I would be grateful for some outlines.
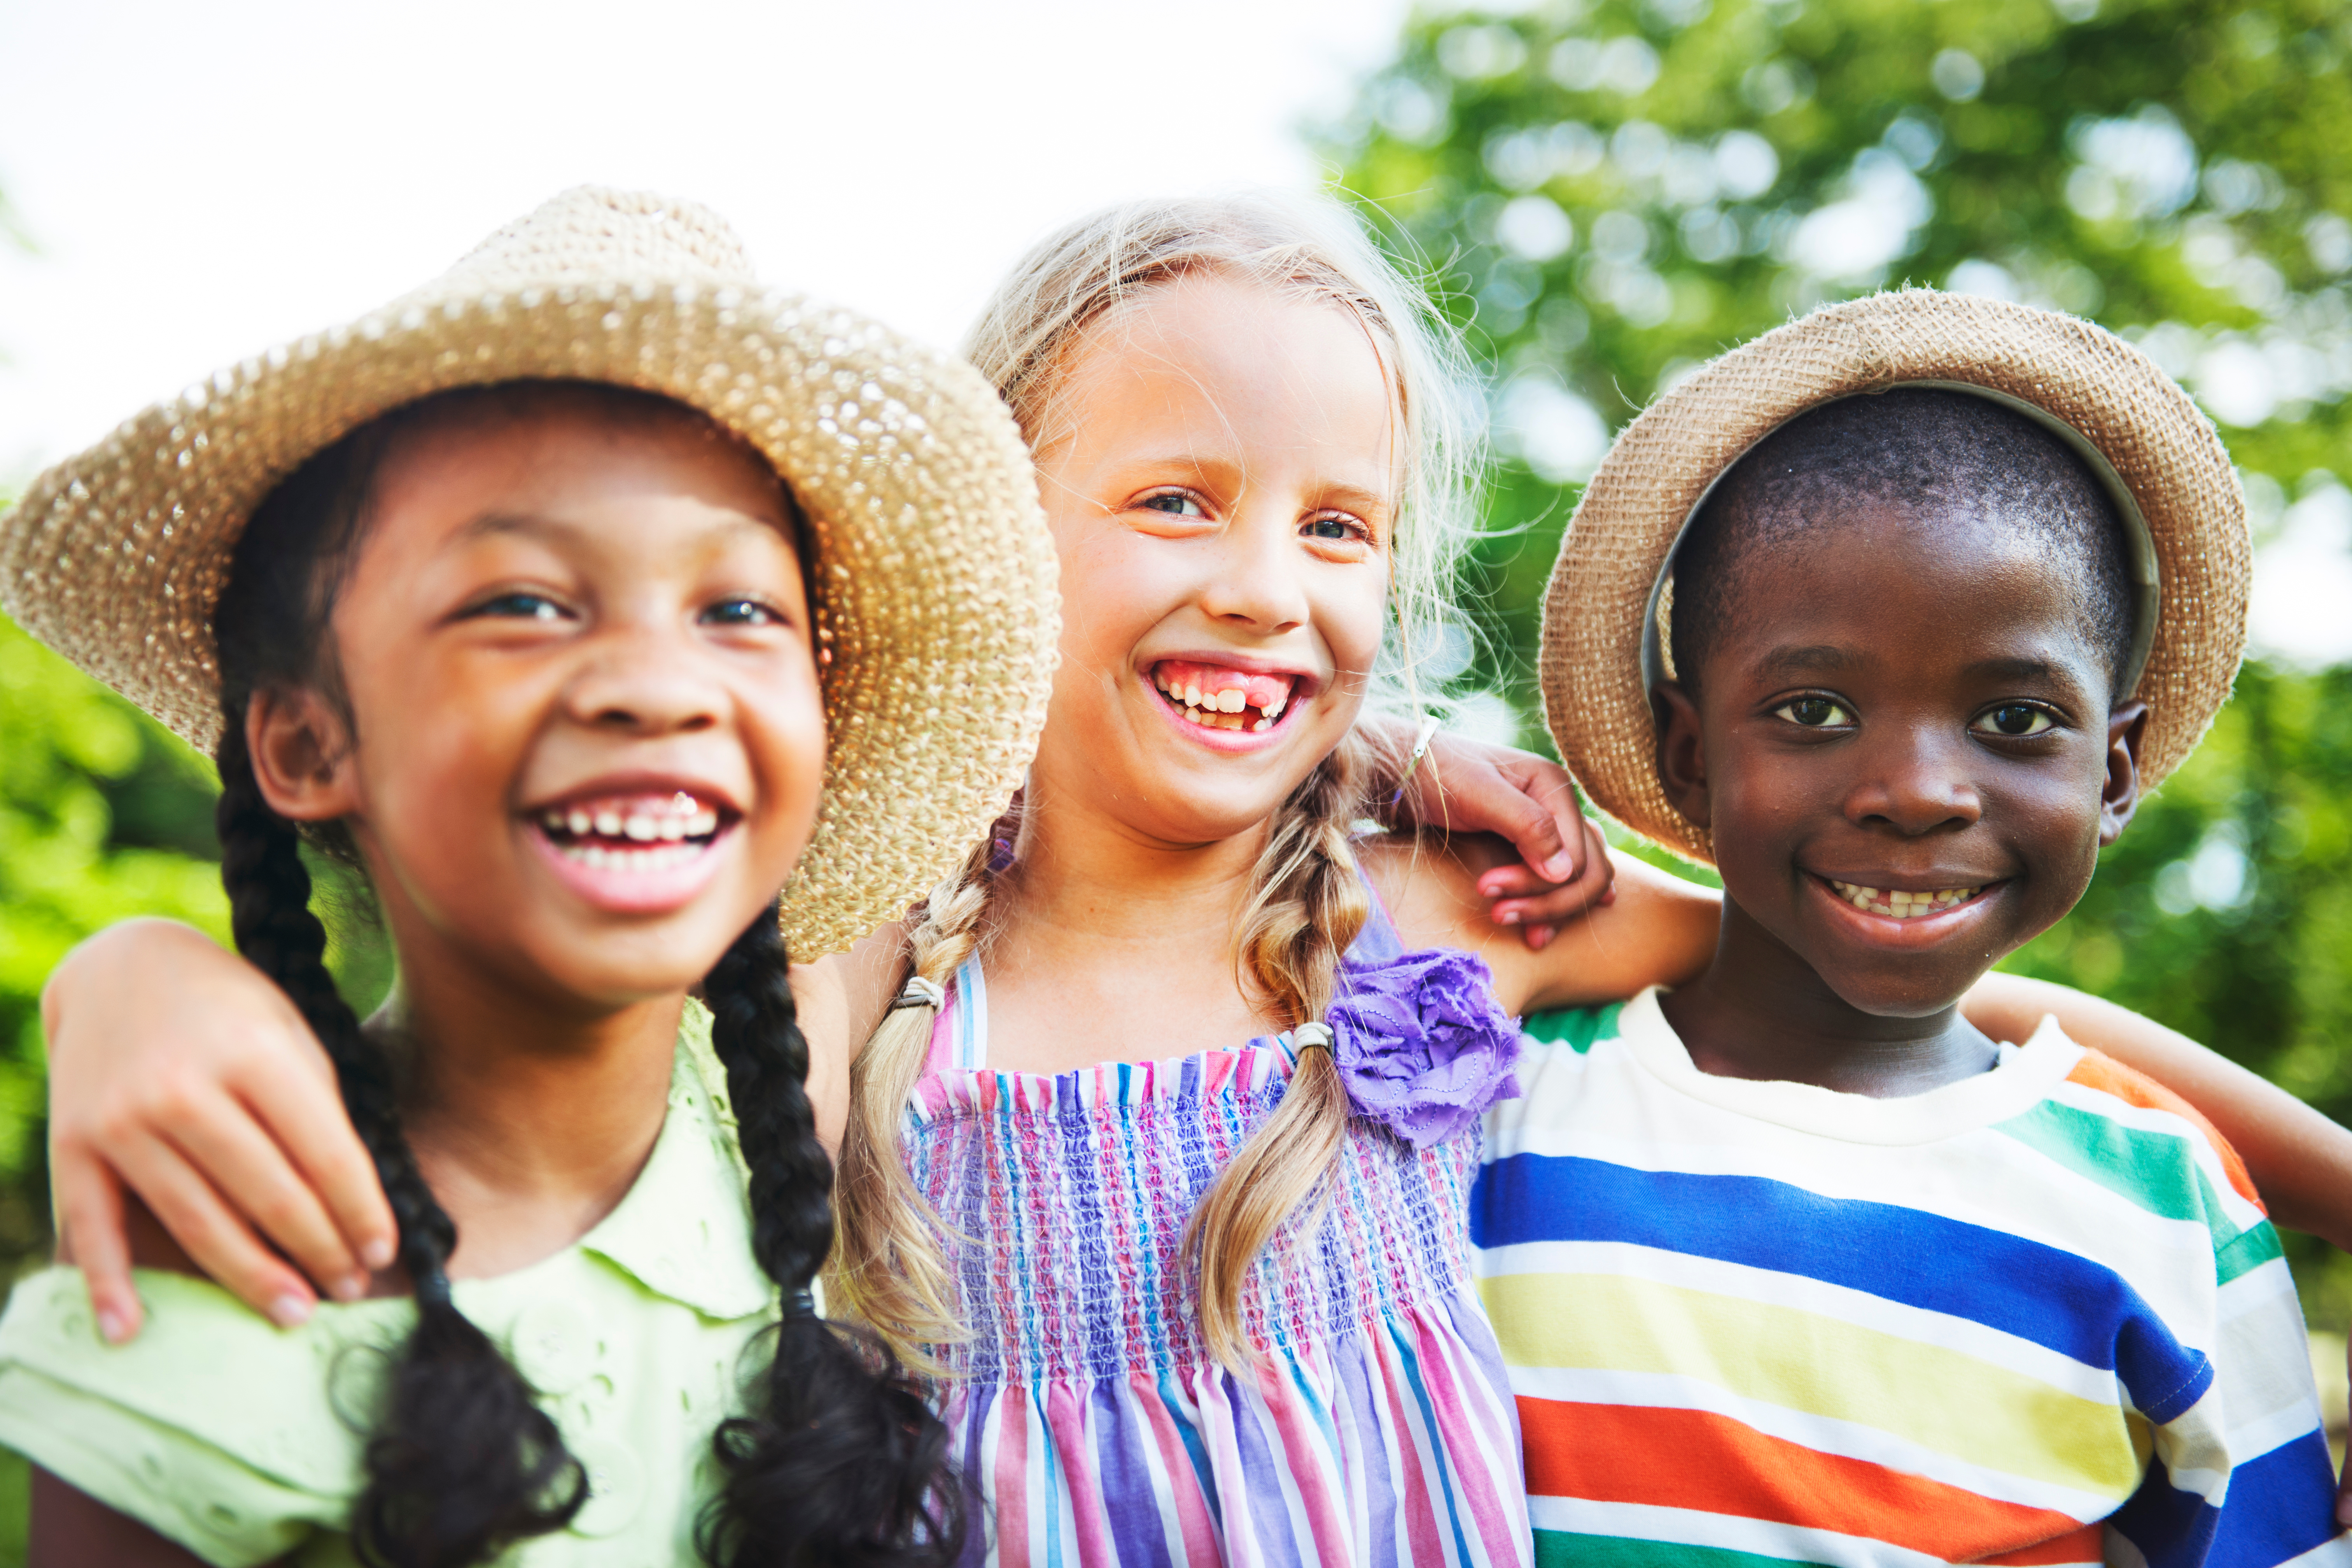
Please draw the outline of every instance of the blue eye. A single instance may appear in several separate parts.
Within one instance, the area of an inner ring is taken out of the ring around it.
[[[470,612],[473,616],[549,621],[563,618],[565,612],[562,606],[547,595],[527,591],[518,591],[501,595],[482,603]]]
[[[1331,515],[1311,519],[1302,526],[1305,536],[1329,541],[1343,541],[1362,536],[1362,526],[1343,516]]]
[[[1803,697],[1783,704],[1772,711],[1774,715],[1801,727],[1811,728],[1844,727],[1854,723],[1852,714],[1841,704],[1824,697]]]
[[[699,624],[735,626],[759,626],[782,625],[782,620],[772,608],[754,599],[741,598],[723,601],[707,607],[698,617]]]
[[[2043,733],[2054,727],[2054,721],[2047,710],[2031,704],[2013,703],[2002,705],[1988,711],[1972,723],[1971,729],[1979,733],[1998,735],[2006,738],[2025,738]]]
[[[1151,510],[1173,515],[1199,517],[1206,514],[1195,499],[1181,492],[1163,492],[1145,497],[1138,503],[1143,510]]]

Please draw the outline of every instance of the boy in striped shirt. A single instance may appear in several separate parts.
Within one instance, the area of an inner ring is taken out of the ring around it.
[[[1528,1021],[1518,1097],[1493,1110],[1472,1215],[1484,1291],[1518,1396],[1539,1562],[1621,1565],[2348,1562],[2296,1300],[2274,1235],[2236,1157],[2185,1102],[2044,1025],[2021,1046],[1979,1035],[1956,1005],[1991,963],[2066,914],[2148,785],[2195,743],[2237,662],[2224,545],[2243,526],[2234,490],[2190,491],[2147,453],[2219,441],[2159,372],[2096,329],[2040,312],[1906,291],[1799,321],[1694,377],[1628,430],[1572,522],[1547,616],[1547,700],[1564,755],[1604,809],[1720,868],[1724,933],[1712,967],[1681,990]],[[1647,716],[1554,689],[1557,626],[1624,602],[1644,571],[1654,744],[1650,795],[1605,740]],[[1874,395],[1835,399],[1838,353]],[[2086,342],[2106,378],[2066,374]]]

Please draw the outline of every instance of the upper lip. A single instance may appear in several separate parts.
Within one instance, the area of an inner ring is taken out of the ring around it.
[[[1316,673],[1285,660],[1223,650],[1168,651],[1149,656],[1142,662],[1142,671],[1147,677],[1151,669],[1163,663],[1173,662],[1222,666],[1253,676],[1287,677],[1295,682],[1293,700],[1318,689],[1322,680]]]
[[[700,778],[674,773],[628,771],[598,775],[533,801],[520,808],[525,815],[535,815],[582,802],[632,795],[687,794],[725,817],[740,816],[744,811],[728,789]]]

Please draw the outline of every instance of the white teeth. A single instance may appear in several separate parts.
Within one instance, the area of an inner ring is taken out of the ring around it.
[[[1246,705],[1246,693],[1241,689],[1229,689],[1218,694],[1217,705],[1222,711],[1228,713],[1239,713]]]
[[[573,836],[585,836],[592,825],[592,819],[585,811],[575,809],[569,812],[564,818],[565,826]]]
[[[1188,685],[1182,693],[1187,706],[1199,707],[1202,701],[1202,695],[1197,685]]]
[[[686,836],[686,822],[682,819],[673,816],[663,819],[657,826],[658,837],[667,841],[677,841]]]
[[[688,836],[693,837],[705,837],[716,832],[719,825],[718,814],[714,810],[704,809],[692,819],[688,826]]]
[[[593,814],[593,822],[595,832],[604,837],[618,837],[622,835],[623,820],[617,812],[601,811]]]
[[[542,814],[542,825],[551,831],[562,831],[565,825],[565,816],[561,811],[550,810]]]
[[[1838,896],[1864,910],[1906,919],[1945,911],[1972,899],[1982,890],[1981,886],[1930,890],[1883,889],[1832,880],[1830,885]]]
[[[699,846],[665,845],[651,849],[608,849],[598,845],[566,846],[562,852],[568,858],[590,868],[634,874],[646,874],[683,865],[701,852]]]
[[[1266,720],[1270,721],[1277,717],[1283,710],[1288,700],[1288,693],[1285,692],[1279,695],[1262,710]]]
[[[1259,718],[1252,727],[1255,731],[1263,731],[1271,728],[1273,720],[1266,718]]]
[[[640,842],[650,842],[660,836],[659,825],[652,817],[638,814],[633,814],[625,820],[623,826],[627,838]]]

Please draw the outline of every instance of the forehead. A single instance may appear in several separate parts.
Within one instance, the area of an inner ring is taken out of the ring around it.
[[[1060,395],[1069,401],[1064,445],[1101,447],[1140,440],[1171,443],[1206,457],[1263,463],[1288,456],[1346,467],[1352,483],[1377,477],[1384,489],[1395,462],[1402,423],[1391,374],[1371,331],[1356,313],[1334,300],[1217,272],[1200,272],[1160,285],[1108,313],[1083,333],[1066,366]]]
[[[1710,665],[1748,668],[1788,647],[1834,645],[1853,656],[1900,664],[1916,673],[2011,655],[2104,667],[2081,615],[2088,568],[2073,552],[2054,547],[2046,534],[1997,509],[1932,500],[1907,505],[1856,499],[1817,508],[1799,529],[1746,541],[1718,562],[1727,616]]]

